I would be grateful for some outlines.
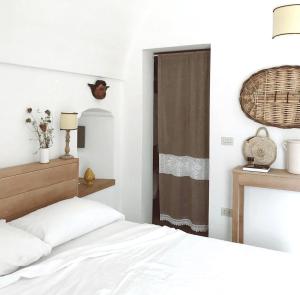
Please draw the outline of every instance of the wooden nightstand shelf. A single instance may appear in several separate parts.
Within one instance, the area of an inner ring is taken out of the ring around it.
[[[286,170],[280,169],[272,169],[267,173],[263,173],[243,171],[241,166],[234,168],[233,171],[233,193],[232,216],[232,241],[234,242],[243,243],[244,237],[243,229],[244,225],[244,186],[249,186],[274,189],[295,191],[300,192],[300,175],[290,174]]]
[[[113,179],[95,179],[95,180],[92,186],[87,186],[85,183],[83,178],[79,178],[78,191],[78,195],[79,197],[83,197],[88,195],[102,190],[115,185],[115,180]]]

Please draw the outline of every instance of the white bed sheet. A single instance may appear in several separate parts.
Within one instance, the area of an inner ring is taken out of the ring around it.
[[[151,225],[141,225],[128,222],[120,221],[88,234],[80,238],[55,248],[50,256],[42,261],[7,276],[0,278],[0,294],[11,295],[16,294],[29,295],[68,295],[98,295],[119,294],[123,295],[198,294],[208,295],[215,294],[300,294],[300,288],[298,282],[298,273],[299,263],[289,254],[207,238],[190,235],[165,227],[159,227]]]
[[[53,249],[50,255],[46,258],[44,260],[54,256],[65,251],[78,247],[87,246],[100,241],[104,239],[115,240],[114,234],[118,234],[117,239],[122,239],[123,236],[122,233],[129,229],[137,226],[137,224],[132,222],[122,220],[120,221],[114,222],[106,226],[93,231],[73,240],[72,240],[54,248]]]

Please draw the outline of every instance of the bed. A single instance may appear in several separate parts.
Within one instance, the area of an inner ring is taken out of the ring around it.
[[[10,295],[14,294],[31,295],[53,294],[57,295],[76,294],[86,295],[93,294],[101,295],[116,294],[144,295],[151,294],[203,294],[207,295],[216,294],[300,294],[300,288],[298,282],[298,260],[289,254],[187,234],[179,230],[147,224],[139,224],[120,219],[53,248],[50,254],[34,263],[22,268],[11,274],[0,277],[0,294]],[[0,171],[0,218],[13,220],[30,212],[53,203],[76,196],[77,192],[78,161],[76,160],[52,163],[47,166],[23,167],[15,167]],[[39,181],[24,181],[33,177]],[[17,179],[19,184],[12,187],[12,183],[16,184]]]

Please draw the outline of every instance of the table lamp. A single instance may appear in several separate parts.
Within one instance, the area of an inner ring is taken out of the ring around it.
[[[77,117],[78,113],[68,113],[62,112],[60,118],[60,130],[66,130],[66,138],[65,155],[64,155],[59,158],[64,159],[70,159],[75,157],[71,155],[70,154],[70,145],[69,147],[70,139],[70,131],[72,130],[76,130],[78,126],[78,124]]]

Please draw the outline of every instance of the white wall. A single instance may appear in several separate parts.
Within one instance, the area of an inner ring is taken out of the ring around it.
[[[122,188],[124,195],[122,199],[123,207],[128,216],[134,220],[145,222],[151,221],[151,212],[152,186],[148,186],[152,179],[152,145],[152,108],[152,94],[152,84],[153,68],[149,67],[153,63],[151,53],[165,49],[166,51],[180,49],[201,48],[203,44],[210,44],[213,33],[207,24],[209,17],[207,10],[207,3],[203,1],[189,1],[188,5],[182,5],[182,1],[170,1],[143,1],[146,5],[140,17],[141,22],[137,26],[127,58],[126,69],[124,77],[125,83],[124,90],[126,105],[123,106],[125,128],[134,132],[134,136],[130,137],[125,143],[123,154],[125,154],[122,175],[125,183],[131,183],[134,179],[138,185],[128,185]],[[130,166],[133,168],[129,175],[126,169]],[[133,112],[137,115],[132,116]]]
[[[114,114],[118,116],[115,118],[112,112],[98,108],[89,108],[80,113],[79,124],[86,127],[85,134],[85,148],[81,149],[77,149],[77,153],[79,160],[79,173],[80,177],[83,177],[86,169],[90,167],[94,171],[96,178],[100,178],[115,179],[116,183],[115,185],[109,188],[99,191],[87,196],[87,198],[98,201],[122,211],[121,204],[121,197],[122,195],[119,188],[120,178],[120,149],[121,151],[120,136],[121,131],[120,124],[120,114],[114,112]],[[116,104],[111,110],[118,109]],[[107,92],[107,96],[109,96],[109,89]],[[120,96],[115,99],[119,101]]]
[[[126,209],[133,218],[143,221],[147,220],[149,207],[143,205],[151,196],[151,189],[147,185],[151,178],[148,173],[151,168],[151,152],[148,148],[151,142],[149,110],[148,108],[150,96],[144,92],[146,88],[143,66],[147,66],[145,49],[154,51],[161,48],[198,44],[211,44],[212,51],[211,74],[210,179],[210,236],[223,239],[231,239],[231,219],[221,216],[221,207],[231,207],[231,169],[243,162],[241,147],[244,140],[255,132],[259,125],[246,117],[242,112],[239,105],[239,91],[244,80],[254,72],[262,68],[287,64],[299,64],[300,38],[280,38],[272,40],[272,9],[283,2],[276,1],[228,1],[224,3],[217,1],[188,1],[183,6],[181,1],[174,1],[152,1],[144,12],[143,20],[137,30],[128,56],[125,80],[125,94],[130,93],[125,99],[129,102],[125,107],[125,120],[126,128],[135,131],[135,136],[126,142],[124,153],[128,155],[126,168],[130,162],[136,172],[130,177],[137,179],[141,186],[127,186],[127,199]],[[299,193],[254,189],[246,189],[245,243],[290,251],[300,250],[298,238],[290,232],[297,232],[297,228],[300,223],[300,218],[296,213],[300,205]],[[276,128],[269,128],[271,136],[278,144],[278,158],[273,167],[284,167],[284,156],[280,146],[283,139],[299,137],[299,130],[284,130]],[[220,136],[233,136],[235,141],[233,147],[220,146]],[[138,112],[143,109],[143,116],[132,117],[132,112]],[[132,210],[138,203],[141,211]],[[136,122],[143,122],[143,126],[138,126]],[[143,157],[137,158],[137,154]]]
[[[82,178],[87,168],[90,168],[94,171],[96,178],[113,179],[114,177],[114,156],[115,151],[114,138],[114,119],[111,113],[109,112],[98,109],[90,109],[83,112],[79,120],[79,125],[85,126],[85,147],[77,149],[80,162],[79,169],[79,174]]]
[[[134,0],[129,0],[125,2],[121,0],[84,0],[46,0],[42,1],[36,0],[1,0],[0,5],[0,21],[1,35],[0,58],[1,62],[39,67],[119,79],[122,75],[123,67],[125,58],[136,19],[142,1]]]
[[[117,187],[113,186],[111,187],[110,187],[92,194],[91,194],[85,197],[88,199],[95,200],[95,201],[99,201],[102,203],[112,207],[118,210],[121,210],[120,205],[120,201],[118,197],[119,196]]]
[[[120,80],[106,79],[107,84],[111,86],[107,92],[106,98],[100,101],[93,98],[87,83],[94,82],[98,77],[52,71],[12,65],[0,64],[0,118],[1,122],[0,127],[1,136],[0,147],[0,167],[4,167],[37,161],[39,157],[33,153],[38,150],[38,146],[37,142],[31,141],[32,133],[25,124],[26,112],[26,108],[30,105],[33,109],[40,108],[41,110],[50,109],[54,116],[54,125],[55,129],[54,138],[54,144],[51,150],[51,158],[55,158],[64,153],[64,145],[65,135],[64,131],[59,131],[59,114],[63,111],[76,111],[80,113],[89,108],[99,108],[109,111],[114,117],[114,124],[115,126],[114,137],[115,142],[114,151],[116,161],[114,165],[116,183],[114,201],[118,209],[120,206],[119,191],[120,169],[119,152],[121,148],[119,140],[120,136],[120,112],[119,105],[123,98],[121,84]],[[71,153],[76,156],[77,150],[76,133],[71,131]]]
[[[212,45],[211,122],[211,145],[210,150],[211,164],[210,236],[229,239],[231,228],[226,217],[220,216],[220,207],[231,207],[231,167],[242,163],[241,147],[244,140],[254,134],[259,125],[246,117],[242,112],[238,101],[239,93],[242,83],[248,76],[259,69],[286,64],[299,64],[298,50],[300,46],[300,39],[283,37],[272,40],[272,10],[276,5],[275,1],[261,2],[252,3],[248,5],[241,3],[235,8],[239,11],[231,21],[223,26],[222,32]],[[246,189],[245,243],[268,247],[274,249],[299,252],[299,238],[289,233],[297,231],[300,220],[296,210],[300,207],[299,193],[257,189]],[[271,136],[278,145],[278,157],[273,167],[284,168],[284,156],[281,144],[284,139],[300,137],[298,129],[288,130],[273,128],[268,128]],[[234,148],[220,146],[220,136],[233,136],[235,140]]]
[[[158,48],[192,45],[211,44],[212,54],[211,74],[210,203],[210,236],[230,240],[230,219],[220,216],[221,207],[231,207],[231,168],[242,162],[241,147],[243,140],[254,133],[259,125],[249,120],[241,111],[238,100],[241,84],[252,73],[262,68],[285,64],[299,64],[300,37],[291,38],[283,37],[271,40],[272,9],[284,1],[220,1],[188,0],[183,2],[179,0],[149,1],[145,0],[113,1],[106,0],[70,1],[7,0],[0,2],[0,80],[0,115],[1,125],[0,166],[6,166],[35,160],[24,124],[24,109],[29,105],[49,108],[56,113],[56,127],[59,112],[66,109],[80,112],[88,108],[98,107],[111,111],[116,119],[116,146],[119,150],[115,169],[122,209],[131,220],[149,221],[151,214],[152,143],[151,126],[150,64],[150,52]],[[246,203],[245,238],[248,243],[292,251],[300,246],[295,235],[300,220],[296,211],[300,207],[299,194],[266,190],[246,189]],[[103,101],[93,100],[85,84],[97,78],[93,76],[106,76],[110,86],[107,98]],[[298,130],[284,130],[269,128],[271,136],[279,145],[285,138],[298,137]],[[234,136],[235,142],[233,147],[220,146],[220,136]],[[284,167],[283,151],[279,148],[278,158],[274,167]],[[2,64],[9,63],[60,70],[50,71]],[[62,149],[57,141],[52,150],[53,157],[59,155]],[[77,75],[58,71],[82,73]],[[56,137],[62,143],[62,134]]]
[[[0,2],[0,105],[0,128],[1,134],[0,155],[0,167],[3,167],[36,161],[39,157],[33,153],[38,147],[28,139],[32,136],[24,123],[26,117],[25,110],[28,106],[43,109],[49,108],[54,113],[55,141],[51,151],[51,157],[55,158],[64,152],[64,133],[59,131],[59,112],[64,111],[76,111],[80,113],[89,108],[99,108],[111,112],[114,119],[114,145],[113,149],[114,157],[114,176],[117,185],[103,193],[99,193],[94,196],[111,203],[115,207],[120,208],[120,168],[121,164],[120,153],[122,149],[121,139],[123,130],[120,108],[123,102],[122,76],[128,48],[130,44],[131,32],[135,22],[134,13],[140,6],[140,1],[130,0],[131,5],[122,6],[122,0],[107,1],[89,0],[85,1],[51,0],[40,1],[36,0],[5,0]],[[87,84],[99,79],[105,79],[110,86],[105,99],[100,101],[93,98]],[[76,132],[71,132],[71,153],[77,156],[76,141]]]

